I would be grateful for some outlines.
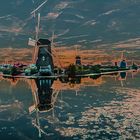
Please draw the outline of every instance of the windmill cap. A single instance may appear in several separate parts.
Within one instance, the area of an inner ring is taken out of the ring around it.
[[[50,45],[51,43],[51,41],[47,39],[39,39],[37,42],[38,47],[40,45]]]

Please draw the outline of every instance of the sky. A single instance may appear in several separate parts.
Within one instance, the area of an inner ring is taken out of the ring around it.
[[[140,0],[107,0],[109,1],[101,0],[52,0],[48,0],[43,6],[42,4],[45,0],[2,0],[0,7],[0,38],[1,42],[0,44],[0,48],[6,48],[11,49],[15,48],[22,49],[32,49],[27,45],[28,37],[35,38],[35,27],[37,24],[37,13],[39,12],[41,15],[40,28],[39,33],[39,37],[52,39],[52,35],[54,32],[54,44],[53,44],[56,48],[65,47],[69,48],[77,46],[81,49],[101,50],[105,50],[109,52],[116,51],[125,51],[132,56],[138,57],[140,47],[140,35],[139,28],[140,22],[139,18],[140,8]],[[32,11],[39,7],[41,8],[34,14],[31,14]]]

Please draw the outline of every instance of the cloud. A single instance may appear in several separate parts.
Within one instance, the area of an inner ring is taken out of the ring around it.
[[[53,13],[48,13],[47,18],[48,19],[55,19],[59,17],[62,13],[63,12],[55,13],[51,12]]]
[[[77,14],[75,16],[81,19],[84,19],[84,16]]]
[[[76,38],[87,37],[89,35],[79,35],[75,36],[72,36],[61,38],[65,40]]]
[[[63,2],[65,1],[61,2],[55,6],[55,10],[60,11],[68,7],[69,3],[70,2]]]
[[[115,12],[117,12],[121,10],[119,9],[113,9],[115,10],[111,10],[101,14],[99,16],[109,15]]]
[[[96,20],[88,20],[90,21],[86,21],[83,25],[83,26],[88,25],[92,26],[96,25],[97,21],[96,23]]]
[[[8,15],[0,17],[3,18],[3,21],[7,20],[9,22],[6,22],[7,24],[4,24],[5,22],[3,23],[2,21],[0,25],[0,30],[1,32],[13,33],[17,35],[19,34],[23,34],[24,30],[23,30],[26,25],[27,25],[28,21],[30,21],[32,18],[32,16],[31,16],[24,20],[22,20],[18,18],[11,15]],[[2,34],[4,33],[0,33]]]
[[[77,42],[81,43],[84,43],[88,40],[82,39],[84,40],[80,40]]]
[[[63,21],[66,21],[64,22],[73,23],[79,23],[79,21],[67,19]]]
[[[6,16],[1,16],[0,19],[5,19],[11,17],[11,15],[4,15]]]
[[[132,38],[134,39],[129,39],[124,41],[120,41],[114,44],[113,43],[113,48],[117,48],[128,49],[140,49],[140,38]]]
[[[101,39],[97,39],[97,40],[90,41],[90,43],[95,43],[103,41]]]
[[[0,26],[0,31],[3,32],[16,33],[20,33],[22,29],[21,27],[13,27],[15,26],[11,27],[13,26],[9,27],[5,26]]]
[[[107,30],[110,31],[121,31],[122,27],[123,27],[123,23],[121,21],[114,19],[112,20],[111,20],[107,26],[108,27]]]
[[[63,31],[61,31],[61,33],[57,35],[57,37],[62,36],[69,32],[70,30],[71,29],[67,29]]]

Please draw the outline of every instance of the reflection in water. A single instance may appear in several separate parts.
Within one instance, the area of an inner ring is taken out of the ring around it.
[[[51,79],[41,79],[43,80],[35,79],[37,80],[32,80],[31,86],[32,88],[34,101],[34,105],[30,106],[29,109],[30,114],[34,112],[35,110],[36,112],[36,119],[34,120],[32,120],[32,124],[38,129],[39,133],[39,137],[41,137],[41,133],[47,134],[41,129],[40,123],[39,112],[45,112],[50,111],[53,107],[53,93],[54,95],[53,91],[52,87],[51,87],[53,83],[53,80]]]
[[[8,115],[4,113],[4,109],[8,112],[16,112],[11,110],[15,110],[21,115],[13,114],[8,114],[16,118],[10,120],[18,120],[23,117],[25,118],[27,116],[23,112],[29,107],[29,116],[28,125],[32,124],[35,128],[34,132],[37,129],[39,133],[39,137],[45,138],[56,139],[121,139],[140,139],[140,112],[139,108],[140,104],[140,91],[138,83],[139,83],[139,76],[137,79],[136,75],[132,81],[131,77],[131,73],[122,73],[114,75],[105,75],[97,77],[73,79],[56,79],[58,80],[46,79],[26,80],[26,83],[28,83],[32,89],[33,105],[31,105],[31,100],[28,96],[28,107],[25,103],[18,101],[14,101],[14,103],[8,104],[8,102],[4,101],[6,103],[0,105],[1,114]],[[5,80],[12,82],[14,82],[14,87],[17,88],[19,84],[24,79],[2,79],[1,83]],[[120,81],[126,81],[124,87],[120,87]],[[78,91],[78,94],[73,94],[72,90],[73,91]],[[22,94],[17,96],[22,96],[25,98]],[[35,139],[38,137],[35,134]],[[26,109],[22,106],[26,106]],[[133,85],[133,80],[135,81]],[[116,81],[114,80],[119,79]]]
[[[123,81],[127,80],[126,79],[127,73],[125,72],[120,72],[120,75],[119,80],[121,81],[121,85],[123,88],[124,84]]]
[[[126,76],[127,73],[125,72],[120,72],[120,78],[125,80]]]
[[[38,98],[38,102],[37,109],[38,107],[39,111],[50,110],[52,107],[51,101],[53,90],[51,87],[53,83],[53,80],[49,79],[39,80],[37,78],[36,82],[37,88]]]

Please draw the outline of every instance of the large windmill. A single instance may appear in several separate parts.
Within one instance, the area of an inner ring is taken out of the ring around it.
[[[32,63],[35,64],[36,64],[37,68],[40,73],[40,74],[45,75],[43,74],[48,75],[52,75],[53,73],[54,66],[53,61],[51,49],[51,41],[47,39],[41,38],[39,38],[39,34],[40,18],[40,13],[38,13],[38,20],[37,25],[35,29],[36,29],[36,35],[35,40],[30,38],[29,39],[28,45],[33,46],[34,48],[32,58]]]

